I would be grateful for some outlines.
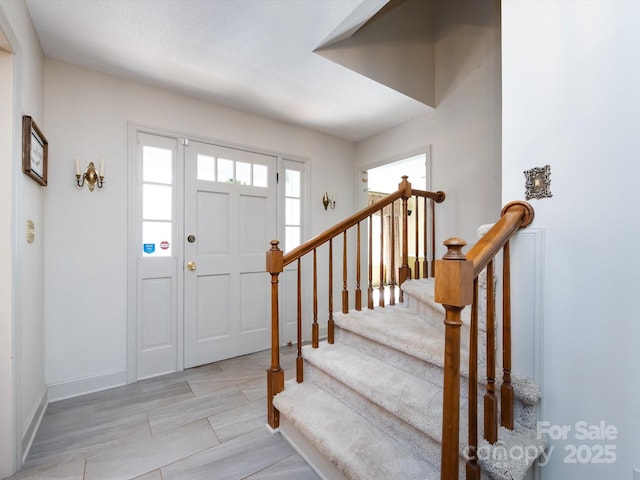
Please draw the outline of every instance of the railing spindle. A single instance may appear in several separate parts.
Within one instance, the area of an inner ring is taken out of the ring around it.
[[[349,308],[348,292],[347,283],[347,231],[345,230],[343,237],[343,279],[342,302],[342,312],[346,314]]]
[[[431,238],[431,277],[435,277],[435,247],[436,243],[435,234],[435,201],[432,199],[430,199],[431,213],[431,228],[430,232]]]
[[[480,480],[481,476],[481,471],[478,461],[477,453],[478,441],[478,375],[478,281],[475,277],[473,287],[473,295],[470,330],[469,357],[468,401],[468,423],[469,427],[468,436],[468,459],[466,463],[466,480]]]
[[[491,445],[497,441],[497,431],[498,423],[497,416],[498,406],[497,397],[495,393],[495,353],[496,349],[495,328],[495,306],[494,283],[494,259],[487,264],[486,275],[487,290],[486,307],[486,347],[487,391],[484,397],[484,437]]]
[[[502,328],[503,340],[503,382],[501,386],[501,425],[513,431],[514,425],[514,394],[513,387],[511,383],[511,359],[512,355],[511,346],[511,310],[510,265],[510,243],[506,242],[503,251],[503,320]]]
[[[421,278],[420,273],[419,248],[419,199],[417,195],[415,197],[415,215],[414,219],[415,231],[415,247],[414,276],[417,280]]]
[[[297,264],[297,346],[296,369],[296,379],[297,383],[302,383],[304,378],[303,371],[302,342],[302,306],[301,283],[301,259],[298,257]]]
[[[373,236],[372,229],[373,215],[369,215],[369,227],[368,250],[368,294],[367,303],[368,309],[374,309],[373,288],[373,263],[372,240]]]
[[[428,234],[428,216],[427,199],[425,196],[423,199],[424,210],[423,233],[423,255],[424,253],[423,262],[423,272],[424,278],[429,278],[429,256],[428,243],[429,239]]]
[[[395,251],[396,247],[395,234],[396,230],[395,225],[395,201],[391,205],[391,218],[390,216],[391,226],[390,230],[391,234],[390,249],[391,254],[390,265],[391,269],[390,276],[390,281],[389,288],[390,296],[389,305],[395,305],[396,284],[395,265]]]
[[[380,210],[380,275],[379,296],[379,301],[378,303],[380,307],[385,307],[384,290],[384,286],[386,278],[384,272],[384,222],[385,218],[384,214],[384,210]]]
[[[333,345],[334,339],[335,323],[333,317],[333,255],[332,238],[329,241],[329,269],[328,274],[329,278],[328,293],[328,307],[329,311],[328,326],[328,343]]]
[[[361,272],[361,226],[359,221],[357,224],[357,244],[356,251],[357,249],[356,258],[356,279],[355,302],[355,308],[358,312],[362,310],[362,293],[360,288]]]
[[[317,250],[313,248],[313,313],[312,336],[312,348],[318,348],[319,344],[319,335],[318,314],[317,287]]]

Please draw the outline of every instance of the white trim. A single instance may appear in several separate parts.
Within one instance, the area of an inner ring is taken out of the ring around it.
[[[21,445],[22,449],[22,462],[25,462],[36,435],[39,428],[48,405],[48,388],[44,385],[39,396],[39,400],[35,404],[22,429],[23,432]]]
[[[48,394],[50,403],[69,398],[121,386],[127,384],[127,370],[117,370],[119,371],[107,372],[96,375],[89,376],[55,384],[49,385]]]
[[[10,377],[3,388],[7,389],[10,400],[10,405],[1,404],[0,424],[9,428],[0,430],[0,466],[0,478],[7,473],[11,475],[21,467],[21,435],[19,421],[20,416],[19,405],[20,400],[19,383],[19,357],[15,354],[18,344],[19,312],[20,308],[19,299],[20,284],[18,270],[15,266],[20,264],[18,257],[18,226],[15,219],[19,218],[20,207],[19,202],[20,198],[18,190],[18,177],[21,173],[20,164],[20,155],[14,154],[21,151],[22,98],[23,56],[22,48],[8,18],[0,5],[0,29],[13,53],[12,76],[12,126],[9,134],[12,138],[10,146],[11,172],[11,217],[9,225],[11,250],[9,253],[11,261],[11,285],[4,287],[10,290],[11,310],[9,319],[11,335],[11,351],[2,360],[10,370]],[[5,445],[7,439],[11,445]],[[2,317],[0,321],[8,320]]]
[[[544,283],[545,261],[545,227],[528,227],[517,232],[511,243],[511,261],[512,269],[515,273],[512,277],[512,300],[517,296],[518,280],[523,281],[523,295],[528,299],[526,305],[519,305],[512,301],[512,309],[514,321],[526,319],[530,322],[527,332],[530,356],[527,360],[530,371],[520,373],[531,376],[541,390],[542,396],[541,400],[538,404],[536,414],[538,419],[545,419],[544,362]],[[527,478],[542,480],[544,470],[535,462],[533,467]],[[518,327],[514,324],[512,328],[516,336]],[[514,271],[514,265],[524,267]],[[513,352],[517,352],[515,343]]]

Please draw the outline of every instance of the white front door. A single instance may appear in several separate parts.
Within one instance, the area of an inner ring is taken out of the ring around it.
[[[223,146],[191,141],[185,149],[184,261],[184,367],[186,368],[270,348],[270,282],[265,270],[265,253],[271,240],[276,238],[276,185],[277,157]]]

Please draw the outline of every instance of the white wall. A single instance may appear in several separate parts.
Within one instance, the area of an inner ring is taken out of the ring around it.
[[[46,322],[46,378],[49,385],[90,384],[107,387],[110,380],[126,369],[127,335],[127,122],[284,153],[310,159],[311,237],[354,211],[354,201],[349,193],[353,189],[355,148],[352,143],[281,123],[55,61],[46,60],[46,108],[47,134],[50,145],[50,178],[46,208]],[[106,167],[105,188],[98,191],[76,190],[74,174],[76,154],[83,165],[104,156]],[[326,213],[320,203],[324,189],[335,190],[339,201],[335,210]]]
[[[565,439],[552,440],[551,462],[542,469],[543,479],[632,479],[632,468],[640,468],[640,363],[638,307],[635,302],[639,289],[637,246],[640,239],[635,210],[640,202],[638,153],[640,96],[640,32],[640,3],[602,1],[550,2],[507,0],[502,6],[503,50],[503,201],[524,196],[524,170],[550,164],[552,198],[530,201],[537,212],[533,227],[545,229],[544,320],[544,371],[542,420],[572,428]],[[567,463],[570,448],[583,446],[583,458],[598,451],[597,445],[612,445],[617,458],[614,464]],[[581,420],[593,425],[603,421],[618,428],[617,439],[577,440],[575,424]]]
[[[28,446],[33,429],[38,420],[38,406],[43,405],[46,393],[44,379],[44,321],[43,304],[44,290],[43,260],[44,244],[43,212],[46,190],[21,173],[21,119],[23,114],[29,114],[46,131],[43,116],[43,53],[24,2],[0,0],[0,26],[15,53],[13,68],[14,80],[12,98],[4,98],[9,109],[13,106],[13,141],[2,142],[2,189],[5,199],[0,216],[0,228],[3,238],[1,247],[3,271],[7,274],[2,283],[0,329],[3,345],[0,360],[0,374],[3,393],[0,397],[0,475],[11,474],[22,457],[22,446]],[[25,227],[27,219],[34,220],[36,227],[36,240],[32,245],[26,243]],[[4,350],[10,336],[10,350]]]
[[[495,1],[437,2],[435,12],[435,74],[437,105],[434,111],[359,143],[357,151],[358,171],[385,160],[402,158],[401,154],[414,151],[420,147],[431,145],[432,189],[445,191],[447,198],[437,209],[437,244],[452,236],[464,238],[469,245],[476,241],[476,227],[497,220],[501,209],[500,180],[501,161],[500,156],[500,46],[499,9]]]

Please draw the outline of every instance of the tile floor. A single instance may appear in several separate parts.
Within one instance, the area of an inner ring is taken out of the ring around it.
[[[319,478],[279,433],[272,435],[266,428],[266,370],[270,363],[270,351],[265,351],[139,382],[118,388],[52,403],[48,407],[25,465],[11,480],[42,479],[114,480],[120,479],[159,480],[243,479],[256,480],[280,479],[315,480]],[[282,350],[282,363],[287,379],[294,377],[295,349],[289,347]]]

